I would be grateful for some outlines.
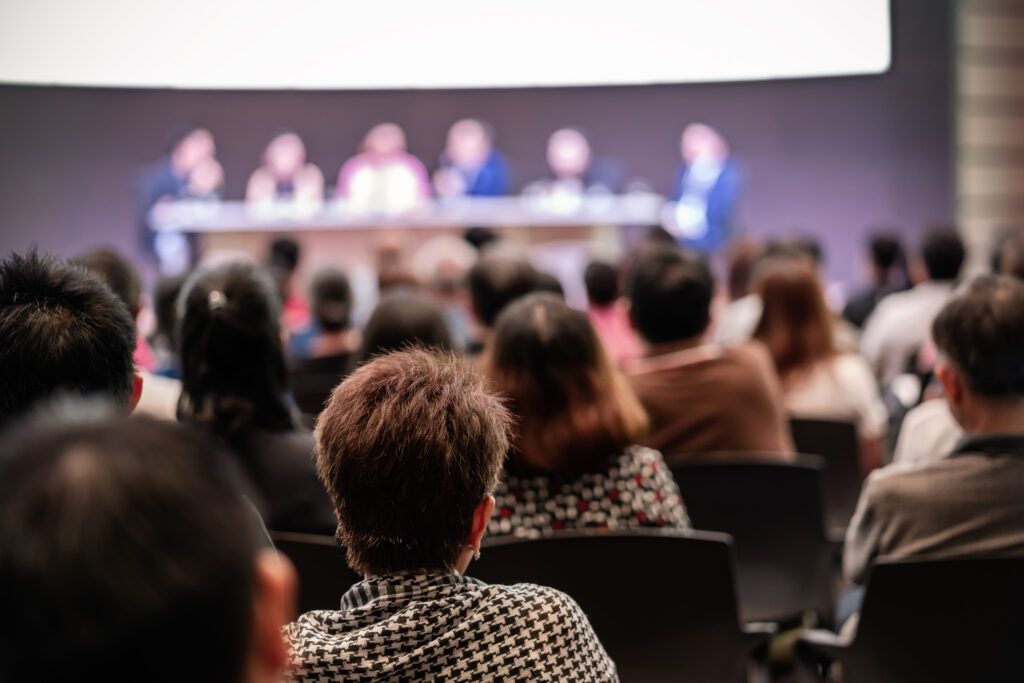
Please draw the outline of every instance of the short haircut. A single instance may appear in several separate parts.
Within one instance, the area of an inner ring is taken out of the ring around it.
[[[1007,231],[999,238],[996,249],[993,255],[993,270],[999,274],[1012,276],[1024,280],[1024,231],[1019,230]]]
[[[588,298],[593,305],[600,306],[606,306],[616,301],[619,297],[619,276],[614,266],[606,262],[594,261],[587,266],[584,272],[584,281]]]
[[[295,427],[294,415],[287,399],[287,374],[280,333],[280,301],[272,278],[260,267],[247,263],[229,263],[194,273],[183,287],[179,301],[178,345],[182,362],[182,392],[178,408],[179,416],[203,420],[223,435],[232,434],[254,425],[273,431],[288,431]]]
[[[648,418],[638,399],[608,354],[585,313],[572,309],[560,297],[547,293],[535,293],[515,301],[499,316],[492,339],[483,356],[482,369],[499,391],[510,398],[510,407],[520,420],[518,433],[513,443],[512,466],[519,472],[537,471],[549,474],[575,475],[600,469],[609,459],[646,436],[649,425]]]
[[[164,335],[172,342],[172,349],[177,349],[174,337],[174,332],[177,322],[177,302],[183,286],[187,279],[185,275],[172,276],[162,277],[156,284],[153,295],[154,314],[156,319],[157,333]]]
[[[397,289],[384,297],[377,305],[363,329],[360,347],[353,356],[353,365],[359,365],[380,354],[396,351],[411,345],[449,351],[455,347],[451,332],[440,308],[430,299],[414,290]]]
[[[969,390],[979,395],[997,398],[1016,398],[1024,396],[1024,284],[1013,278],[997,276],[982,276],[973,281],[966,290],[949,301],[936,318],[932,327],[933,338],[939,350],[959,372]]]
[[[38,401],[58,393],[106,395],[109,399],[126,406],[132,395],[134,380],[135,325],[127,307],[99,278],[79,266],[32,252],[24,256],[14,254],[0,262],[0,424],[27,410]]]
[[[537,272],[530,263],[524,259],[492,252],[484,254],[470,270],[468,276],[469,288],[476,313],[483,325],[491,327],[504,307],[516,299],[535,290],[538,284]]]
[[[539,271],[536,274],[536,283],[534,289],[535,292],[545,292],[554,294],[564,299],[565,295],[564,287],[559,279],[555,276],[547,272]]]
[[[84,267],[95,274],[108,285],[111,289],[126,305],[133,316],[139,310],[141,295],[141,282],[138,272],[131,262],[116,251],[108,248],[97,248],[83,253],[74,258],[74,262]]]
[[[627,295],[630,300],[634,324],[642,336],[650,343],[663,343],[691,339],[701,334],[708,326],[714,281],[706,260],[676,248],[664,247],[641,252],[634,263],[627,279]]]
[[[319,473],[339,514],[338,538],[347,551],[348,563],[357,573],[374,574],[415,570],[452,570],[470,535],[474,510],[494,488],[508,447],[509,412],[498,397],[489,391],[469,362],[450,354],[414,349],[383,355],[358,369],[336,388],[317,422],[317,461]]]
[[[869,241],[869,247],[873,264],[886,271],[903,262],[905,257],[903,247],[901,242],[896,236],[885,234],[874,234]]]
[[[195,681],[205,683],[241,683],[249,644],[258,528],[220,454],[212,452],[207,440],[177,424],[146,418],[97,416],[95,406],[64,406],[45,415],[36,415],[7,435],[0,446],[0,601],[5,615],[0,627],[0,680],[50,682],[101,680],[113,683]]]
[[[930,279],[941,281],[955,280],[959,277],[965,254],[963,243],[953,230],[930,232],[925,238],[922,245],[921,256]]]
[[[344,272],[337,268],[327,267],[317,271],[310,286],[310,304],[314,320],[323,331],[334,332],[348,328],[353,304],[353,296],[349,281]]]
[[[299,243],[295,238],[289,237],[277,237],[272,240],[269,249],[267,262],[270,267],[279,268],[289,274],[293,273],[296,269],[301,256],[301,247]]]

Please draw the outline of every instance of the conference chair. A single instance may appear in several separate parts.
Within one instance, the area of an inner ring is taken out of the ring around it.
[[[854,634],[841,636],[825,631],[807,631],[795,644],[799,675],[801,681],[818,681],[821,668],[827,671],[834,660],[841,664],[843,683],[962,683],[966,681],[988,682],[1021,680],[1024,675],[1021,647],[1024,637],[1024,557],[1001,557],[964,559],[879,561],[869,573],[864,600]]]
[[[332,537],[312,534],[270,531],[270,536],[276,548],[290,559],[297,571],[299,582],[298,613],[322,609],[338,610],[342,595],[353,585],[362,578],[347,566],[345,552]]]
[[[749,454],[719,455],[712,461],[693,461],[672,468],[693,526],[697,529],[730,534],[735,542],[741,613],[744,621],[769,621],[787,625],[801,623],[808,610],[825,619],[831,614],[834,601],[835,559],[839,547],[826,536],[822,505],[822,460],[816,456],[802,455],[792,464],[751,460]]]
[[[764,657],[772,625],[739,626],[731,540],[722,534],[660,529],[644,529],[632,531],[581,530],[560,532],[537,539],[485,538],[481,559],[470,564],[467,575],[495,584],[532,583],[554,587],[573,597],[589,618],[601,642],[616,664],[622,681],[689,681],[695,683],[734,683],[748,680],[748,667],[757,672],[751,660]]]
[[[863,482],[863,477],[860,466],[860,444],[855,424],[851,421],[793,418],[790,423],[794,444],[798,452],[818,455],[825,460],[824,483],[824,499],[827,528],[835,538],[841,539],[855,510]]]

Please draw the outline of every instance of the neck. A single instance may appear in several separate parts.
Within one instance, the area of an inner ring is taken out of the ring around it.
[[[965,431],[973,435],[981,436],[988,435],[1024,434],[1024,397],[1016,397],[1008,400],[976,399],[973,409],[969,426],[965,425]]]
[[[349,351],[353,348],[351,331],[347,330],[341,330],[333,332],[325,332],[318,336],[314,343],[314,356],[326,356]]]
[[[705,344],[705,339],[703,334],[698,335],[687,339],[668,342],[655,343],[647,345],[646,354],[649,357],[657,356],[690,349],[696,348]]]

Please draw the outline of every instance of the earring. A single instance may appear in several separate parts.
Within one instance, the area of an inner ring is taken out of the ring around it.
[[[473,560],[479,560],[481,555],[479,548],[477,548],[474,553],[473,556]],[[472,549],[474,547],[471,545],[467,545],[467,547]]]

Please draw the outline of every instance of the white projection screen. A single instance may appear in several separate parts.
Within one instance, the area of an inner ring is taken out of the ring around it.
[[[0,2],[0,83],[219,89],[376,89],[513,87],[705,82],[867,74],[886,72],[890,63],[890,0],[279,0],[32,0]]]

